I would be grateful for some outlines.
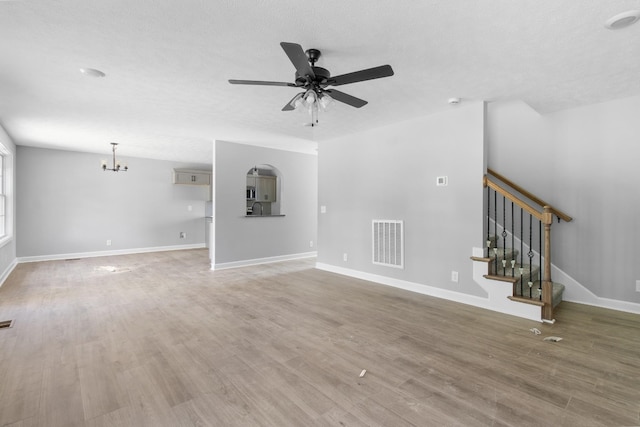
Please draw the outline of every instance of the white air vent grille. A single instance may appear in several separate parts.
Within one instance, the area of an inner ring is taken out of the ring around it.
[[[404,268],[403,233],[403,221],[399,220],[373,220],[372,225],[373,263],[398,268]]]

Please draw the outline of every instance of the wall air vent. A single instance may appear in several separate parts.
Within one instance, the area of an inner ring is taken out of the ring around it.
[[[0,321],[0,329],[11,328],[13,325],[13,320],[8,320],[4,321]]]
[[[372,237],[373,255],[372,260],[373,264],[383,265],[398,268],[404,268],[403,231],[403,221],[399,220],[372,220]]]

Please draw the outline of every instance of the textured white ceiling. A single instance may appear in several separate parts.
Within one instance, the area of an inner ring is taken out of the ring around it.
[[[120,142],[119,155],[209,163],[211,159],[211,141],[217,139],[311,152],[318,141],[451,108],[446,101],[453,96],[468,100],[522,99],[542,113],[640,94],[640,24],[613,32],[603,27],[605,19],[629,9],[640,9],[640,1],[568,0],[409,0],[398,2],[362,0],[339,1],[275,0],[126,0],[24,0],[0,2],[0,120],[17,144],[103,153],[109,153],[111,141]],[[336,75],[390,63],[396,72],[393,77],[341,86],[341,90],[370,102],[360,110],[335,102],[331,111],[320,114],[320,127],[303,127],[309,117],[299,112],[280,111],[296,92],[296,88],[229,85],[228,79],[293,81],[294,68],[278,44],[283,40],[323,51],[319,64]],[[81,67],[98,68],[108,75],[103,78],[89,78],[78,72]]]

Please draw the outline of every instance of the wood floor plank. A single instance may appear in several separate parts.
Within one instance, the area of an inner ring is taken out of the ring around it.
[[[640,425],[640,316],[564,302],[555,311],[557,322],[551,326],[314,269],[314,259],[309,259],[211,272],[204,249],[19,264],[0,289],[0,317],[14,319],[14,328],[0,330],[0,426],[26,427],[41,426],[327,426],[439,425],[454,426],[597,426]],[[556,344],[542,341],[550,334],[564,338]],[[541,336],[531,333],[533,326],[541,330]]]

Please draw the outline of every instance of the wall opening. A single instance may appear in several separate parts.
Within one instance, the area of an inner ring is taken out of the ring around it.
[[[282,202],[283,194],[282,175],[276,167],[266,164],[257,164],[250,168],[246,173],[246,187],[245,200],[246,198],[245,213],[248,216],[267,216],[282,215]]]

